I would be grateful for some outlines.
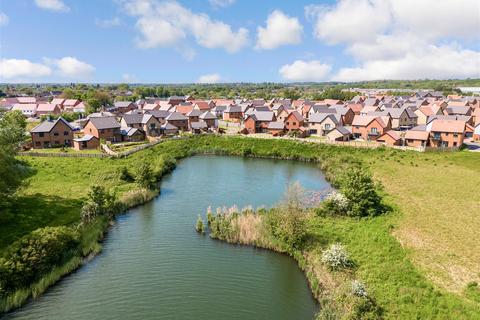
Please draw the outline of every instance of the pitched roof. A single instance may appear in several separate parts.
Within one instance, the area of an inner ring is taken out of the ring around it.
[[[249,115],[248,117],[252,117],[255,121],[265,122],[269,122],[273,121],[274,117],[274,113],[270,111],[255,111],[255,112]]]
[[[119,128],[122,126],[118,122],[115,117],[92,117],[91,119],[90,117],[86,124],[90,121],[95,127],[96,128],[100,130],[103,129]]]
[[[192,109],[191,111],[186,114],[186,116],[191,117],[197,117],[201,115],[202,113],[202,111],[198,109]]]
[[[297,111],[292,111],[288,116],[288,118],[292,116],[296,118],[299,121],[304,121],[304,117]]]
[[[90,135],[85,135],[82,137],[73,139],[74,141],[81,142],[87,142],[93,139],[98,139],[94,136]]]
[[[41,123],[35,127],[29,132],[34,133],[43,133],[50,132],[55,126],[58,122],[62,122],[68,126],[72,131],[73,129],[73,128],[66,120],[61,117],[57,118],[59,119],[53,120],[47,120]]]
[[[335,128],[332,130],[336,130],[338,131],[343,135],[348,135],[352,133],[351,131],[351,127],[339,126]]]
[[[196,122],[192,122],[191,124],[191,128],[194,129],[206,129],[208,127],[205,121],[200,121]]]
[[[277,121],[273,121],[268,123],[268,129],[281,130],[285,128],[285,126],[284,122]]]
[[[133,104],[135,103],[128,101],[116,101],[118,102],[114,102],[115,109],[116,108],[124,108],[129,107]]]
[[[154,117],[158,119],[162,118],[163,119],[167,117],[170,113],[169,111],[161,110],[149,110],[144,113],[146,114],[150,114],[154,116]]]
[[[37,107],[37,112],[51,112],[55,111],[56,108],[58,108],[56,104],[39,104]]]
[[[424,141],[428,140],[429,136],[429,132],[428,131],[414,130],[409,130],[405,132],[405,134],[404,138],[408,140],[420,140]]]
[[[208,111],[207,111],[205,112],[204,113],[200,115],[200,119],[207,120],[213,120],[218,118],[210,112]]]
[[[394,130],[390,130],[386,132],[376,140],[381,140],[381,138],[383,135],[387,135],[389,136],[396,141],[401,139],[400,135],[395,131]]]
[[[167,122],[168,121],[183,120],[188,120],[188,117],[184,116],[182,113],[178,112],[174,112],[170,114],[166,117]]]
[[[65,99],[61,98],[54,98],[53,100],[52,98],[51,104],[55,104],[62,105],[64,103]]]
[[[436,132],[460,133],[462,133],[465,131],[465,127],[466,123],[464,121],[456,120],[441,120],[437,119],[433,121],[426,127],[431,131]]]
[[[309,123],[320,123],[324,121],[325,119],[329,118],[336,124],[338,124],[340,120],[340,115],[328,113],[315,113],[310,116],[308,120]]]
[[[34,97],[17,97],[17,101],[22,104],[35,104],[37,101],[38,100]]]

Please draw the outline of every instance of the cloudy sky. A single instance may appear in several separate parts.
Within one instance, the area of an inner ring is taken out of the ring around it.
[[[387,79],[415,79],[480,78],[480,0],[340,0],[336,1],[212,0],[16,0],[0,0],[0,82],[136,82],[175,83],[256,82],[349,81]]]

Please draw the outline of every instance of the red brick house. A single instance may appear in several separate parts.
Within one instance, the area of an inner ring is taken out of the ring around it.
[[[172,125],[178,129],[179,130],[187,131],[188,129],[188,117],[187,117],[181,113],[177,112],[174,112],[169,115],[166,118],[167,123]]]
[[[244,127],[248,133],[266,133],[270,122],[275,122],[276,118],[274,113],[269,111],[264,111],[260,112],[254,112],[247,116],[244,122]]]
[[[102,139],[112,142],[122,142],[122,137],[120,129],[121,127],[120,123],[113,117],[91,117],[85,124],[83,129],[84,135],[91,135],[101,140]]]
[[[59,105],[53,104],[38,104],[36,112],[37,116],[48,115],[60,115],[61,113],[61,109]]]
[[[32,140],[32,144],[33,148],[47,148],[61,146],[71,146],[73,138],[73,129],[67,121],[61,117],[56,120],[48,120],[43,122],[34,128],[30,131]]]
[[[393,146],[398,145],[396,146],[401,145],[402,140],[399,134],[393,130],[388,130],[390,131],[386,131],[385,133],[378,137],[376,141],[388,145]]]
[[[95,149],[99,147],[100,143],[99,139],[91,135],[86,135],[82,137],[74,139],[73,142],[73,148],[78,151],[88,149]]]
[[[287,131],[291,132],[298,131],[301,129],[303,129],[300,131],[304,131],[304,117],[297,111],[293,111],[286,117],[285,122],[285,127]]]
[[[391,129],[391,122],[390,117],[380,116],[374,116],[360,115],[355,117],[352,123],[352,133],[355,138],[361,138],[365,140],[376,140],[380,136]]]
[[[451,148],[460,147],[463,143],[465,135],[465,130],[466,124],[464,121],[456,120],[443,120],[435,119],[427,125],[427,129],[430,133],[429,142],[431,147],[447,147]]]
[[[426,147],[428,142],[429,138],[430,135],[428,131],[414,130],[409,130],[405,132],[404,141],[404,146],[421,147]]]

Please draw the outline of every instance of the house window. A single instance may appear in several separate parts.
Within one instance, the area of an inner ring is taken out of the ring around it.
[[[453,135],[456,139],[458,137],[458,133],[454,133]]]
[[[439,140],[440,138],[440,133],[436,132],[434,134],[434,139]]]
[[[43,133],[39,133],[39,137],[44,137],[44,133],[42,132]]]
[[[449,134],[448,132],[444,134],[446,135],[444,136],[447,136],[448,138]]]
[[[69,132],[68,131],[64,131],[64,136],[68,136]]]
[[[99,133],[102,133],[103,135],[104,131],[103,129],[99,131],[101,132]]]
[[[377,134],[378,133],[377,128],[371,128],[371,134]]]
[[[59,136],[59,133],[58,132],[54,132],[53,136],[54,135],[55,136]]]
[[[457,146],[457,142],[453,142],[453,146],[456,147]]]
[[[289,122],[286,122],[287,127],[289,124]]]
[[[42,144],[38,141],[36,141],[35,144],[36,146],[40,146]]]
[[[293,122],[292,125],[295,126],[296,124],[296,122]]]
[[[325,124],[325,130],[330,130],[330,124]]]

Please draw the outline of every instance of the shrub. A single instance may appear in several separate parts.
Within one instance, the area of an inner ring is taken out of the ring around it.
[[[385,211],[381,202],[381,199],[376,190],[376,186],[371,177],[367,172],[360,168],[353,167],[347,170],[346,172],[340,180],[341,192],[348,200],[348,206],[347,215],[359,217],[368,216],[375,216],[384,212]]]
[[[195,228],[198,233],[203,233],[201,234],[205,233],[205,227],[204,222],[200,215],[198,215],[198,217]]]
[[[109,216],[117,213],[118,209],[118,205],[115,194],[107,192],[103,186],[97,185],[92,185],[90,190],[88,193],[88,198],[82,207],[81,214],[82,222],[86,223],[90,223],[98,216],[102,215]]]
[[[344,246],[340,244],[332,244],[329,248],[324,251],[321,258],[322,262],[326,264],[329,268],[333,270],[337,270],[350,267],[352,263],[348,254]]]
[[[52,267],[59,265],[63,262],[72,257],[79,244],[77,232],[70,228],[63,226],[61,227],[47,227],[36,230],[18,240],[8,247],[3,258],[0,259],[0,286],[4,292],[11,292],[17,289],[29,286],[47,272],[51,271]]]
[[[153,189],[155,186],[156,181],[154,175],[153,171],[149,163],[148,163],[144,161],[138,166],[135,176],[135,182],[141,187],[148,189]]]
[[[368,295],[364,284],[358,280],[354,280],[353,282],[352,280],[352,293],[354,296],[361,297],[367,297]]]
[[[349,201],[344,195],[339,192],[333,191],[335,192],[330,193],[326,199],[321,203],[320,207],[315,210],[316,214],[320,216],[333,215],[346,215],[350,205]]]
[[[292,253],[296,249],[300,249],[304,244],[307,234],[307,226],[305,214],[303,210],[303,197],[304,191],[298,183],[294,183],[287,188],[280,206],[276,209],[272,209],[266,216],[266,221],[267,227],[271,234],[283,244],[287,252]]]

